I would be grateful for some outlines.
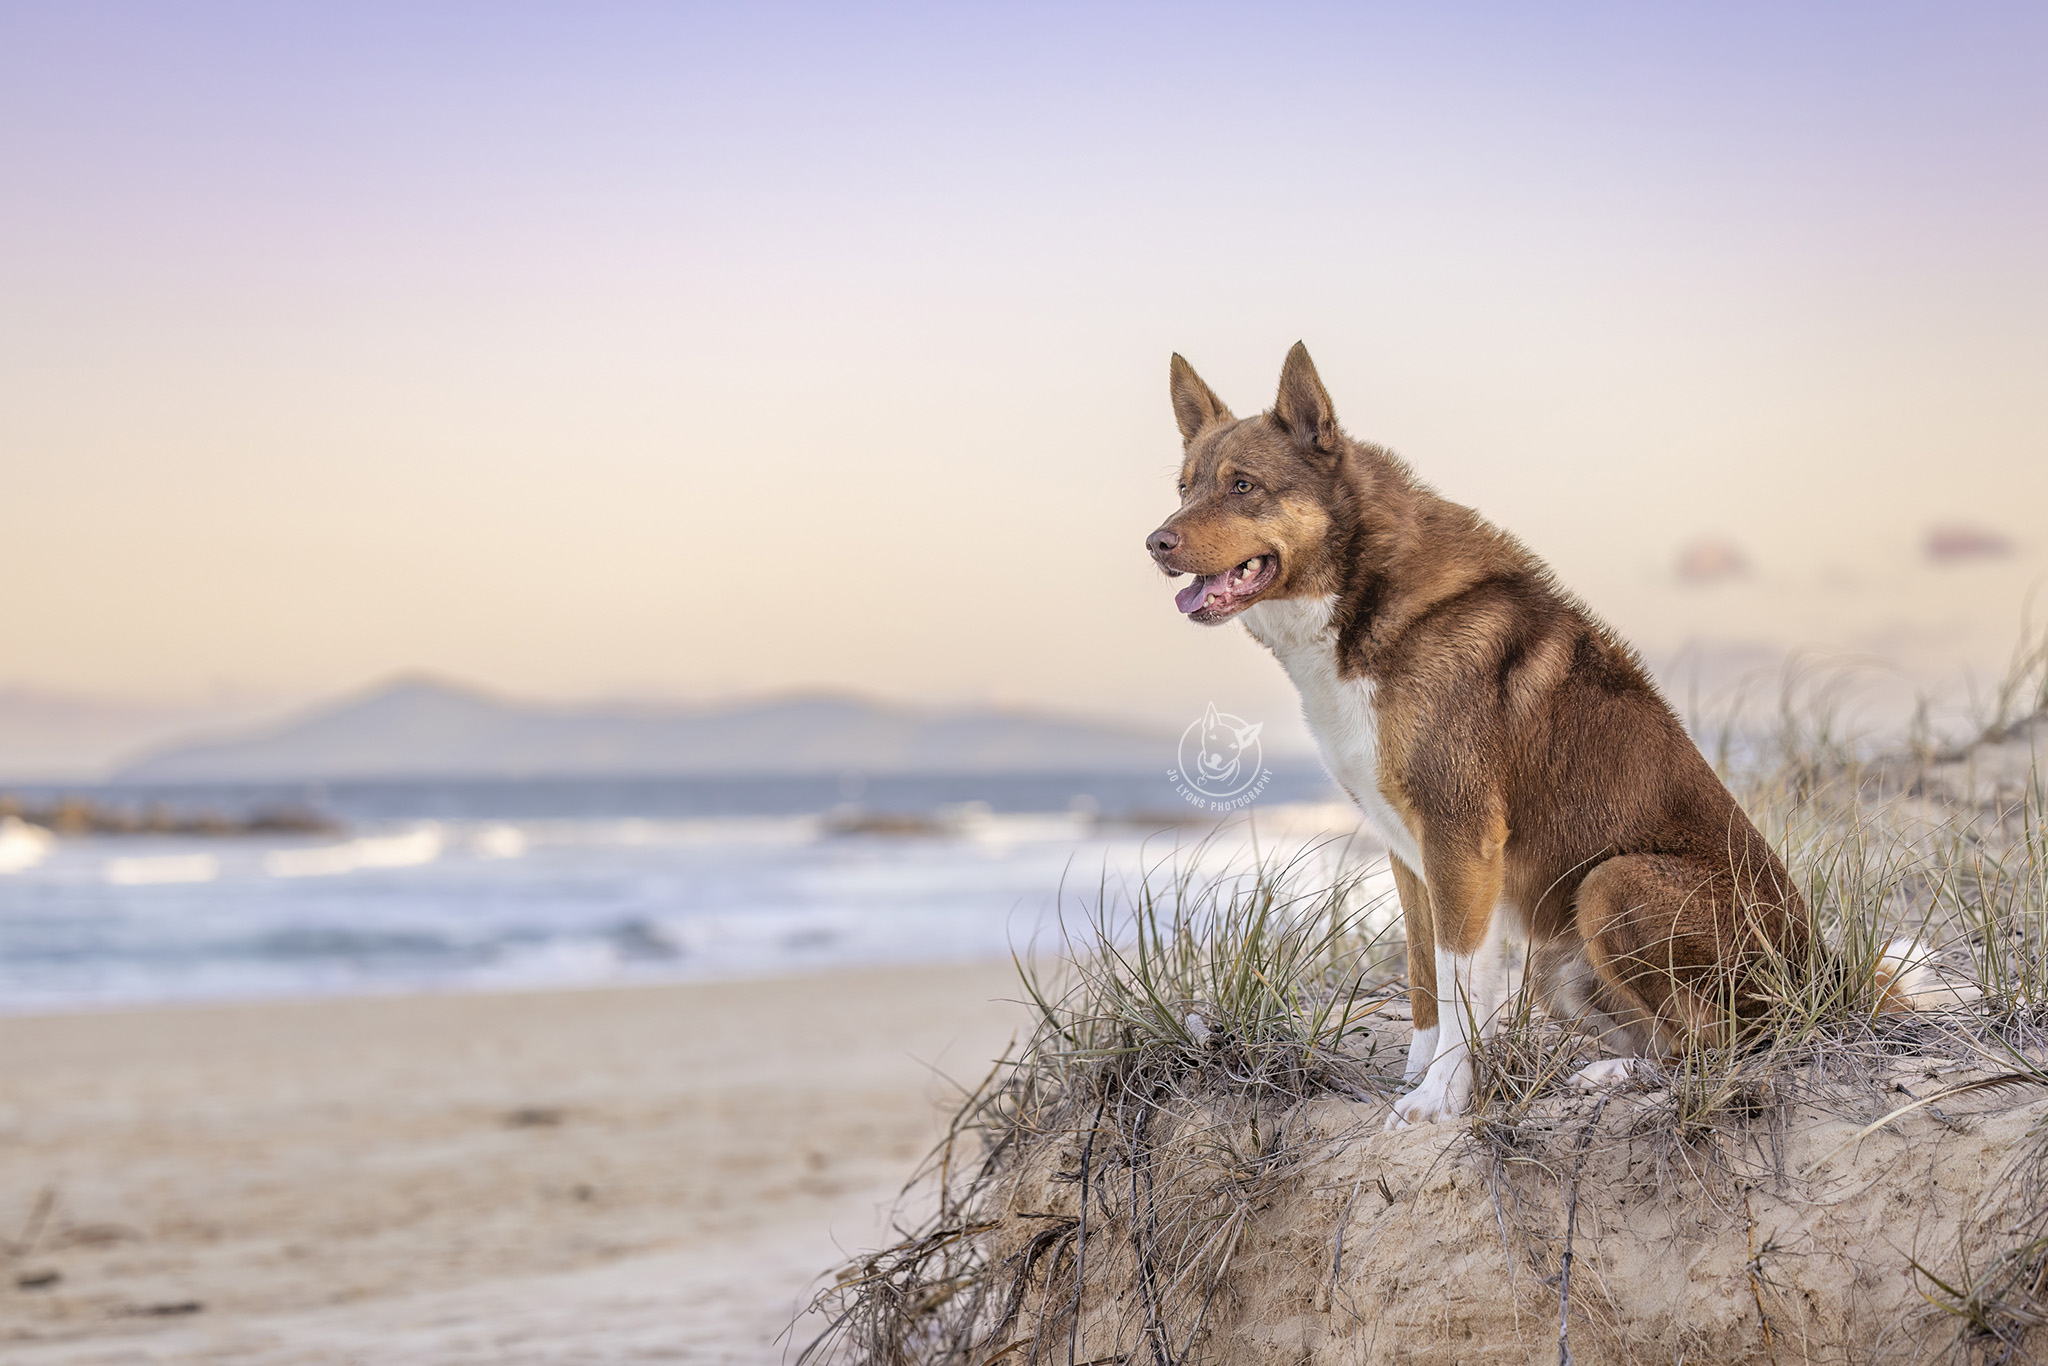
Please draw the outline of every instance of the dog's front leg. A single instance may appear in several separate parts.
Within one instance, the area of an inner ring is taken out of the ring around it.
[[[1436,1054],[1439,1038],[1439,1008],[1436,990],[1436,946],[1426,885],[1421,876],[1396,857],[1389,859],[1401,907],[1406,939],[1413,1029],[1403,1079],[1410,1084],[1421,1080]]]
[[[1502,901],[1505,831],[1496,829],[1483,838],[1465,841],[1441,838],[1425,843],[1427,893],[1434,938],[1434,976],[1438,1031],[1433,1056],[1415,1089],[1395,1102],[1388,1128],[1455,1119],[1469,1109],[1474,1089],[1472,1046],[1493,1033],[1506,1004],[1510,984],[1502,942],[1512,930]]]

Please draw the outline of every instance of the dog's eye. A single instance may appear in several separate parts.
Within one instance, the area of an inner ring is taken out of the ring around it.
[[[1240,478],[1233,483],[1232,490],[1236,494],[1244,494],[1251,492],[1254,485],[1247,479]]]
[[[1182,496],[1187,492],[1188,486],[1186,482],[1182,481],[1177,486],[1178,491]]]

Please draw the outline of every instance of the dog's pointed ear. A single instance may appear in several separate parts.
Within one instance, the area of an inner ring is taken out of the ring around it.
[[[1303,343],[1298,340],[1286,355],[1272,417],[1305,450],[1336,454],[1340,448],[1337,423],[1332,402]]]
[[[1202,722],[1204,732],[1213,731],[1219,724],[1219,716],[1215,706],[1212,701],[1207,707]]]
[[[1190,444],[1201,431],[1214,424],[1234,420],[1234,416],[1181,355],[1174,353],[1170,363],[1170,394],[1177,425],[1183,437],[1184,445]]]
[[[1248,745],[1257,739],[1263,727],[1263,722],[1258,722],[1242,728],[1237,731],[1237,738],[1240,746]]]

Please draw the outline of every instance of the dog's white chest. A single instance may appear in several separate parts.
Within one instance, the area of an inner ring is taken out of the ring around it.
[[[1379,720],[1371,681],[1339,677],[1335,631],[1331,623],[1335,598],[1257,602],[1240,617],[1253,637],[1272,650],[1298,689],[1305,719],[1332,776],[1346,789],[1390,852],[1420,876],[1423,870],[1420,850],[1412,833],[1385,797],[1380,784]]]

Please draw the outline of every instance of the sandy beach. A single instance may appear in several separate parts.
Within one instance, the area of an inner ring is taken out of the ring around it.
[[[785,1357],[779,1334],[840,1248],[871,1245],[895,1190],[937,1132],[951,1077],[976,1082],[1022,1021],[1010,966],[896,969],[784,980],[571,992],[332,999],[0,1019],[0,1234],[8,1257],[0,1297],[0,1356],[10,1363],[770,1362]]]

